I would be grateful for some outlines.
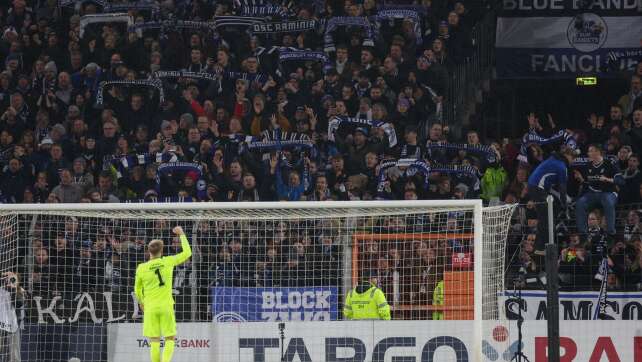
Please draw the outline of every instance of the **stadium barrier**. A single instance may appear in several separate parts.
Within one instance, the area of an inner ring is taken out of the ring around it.
[[[475,361],[472,354],[473,342],[469,333],[461,332],[469,327],[466,321],[378,321],[338,322],[305,322],[285,323],[283,356],[285,361],[372,362],[396,360],[401,361],[441,362],[456,361],[460,362]],[[278,323],[179,323],[178,351],[174,358],[174,362],[272,362],[281,361],[281,343]],[[562,361],[642,361],[642,325],[633,321],[574,321],[561,324]],[[108,326],[110,341],[110,362],[121,361],[146,362],[149,346],[146,340],[140,337],[140,324],[113,324]],[[514,325],[488,325],[490,338],[483,340],[484,355],[488,361],[510,361],[516,347],[515,342],[505,348],[504,340],[516,341],[517,330]],[[534,362],[546,362],[546,321],[527,321],[524,330],[524,352]]]

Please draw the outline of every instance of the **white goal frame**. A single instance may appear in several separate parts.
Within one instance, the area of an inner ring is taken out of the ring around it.
[[[459,208],[473,210],[474,234],[473,238],[474,246],[474,319],[472,325],[474,329],[473,360],[482,360],[483,318],[483,242],[483,209],[482,200],[475,200],[419,200],[397,201],[333,201],[315,202],[305,201],[283,202],[236,202],[190,203],[90,203],[62,204],[0,204],[0,214],[15,213],[33,214],[44,212],[80,212],[84,211],[101,212],[117,211],[128,212],[132,216],[139,212],[152,211],[193,211],[197,212],[190,218],[198,218],[198,211],[215,210],[230,210],[229,219],[241,218],[241,214],[236,215],[235,211],[248,210],[286,210],[295,209],[309,211],[313,215],[315,210],[321,210],[327,208],[339,209],[396,208],[426,210],[444,208]],[[348,215],[336,215],[339,217]],[[305,212],[302,216],[307,216]]]

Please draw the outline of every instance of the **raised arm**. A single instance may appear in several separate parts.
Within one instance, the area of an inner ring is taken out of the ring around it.
[[[181,226],[175,226],[173,232],[180,238],[182,251],[174,256],[175,265],[180,265],[186,261],[190,258],[192,254],[191,247],[187,238]]]

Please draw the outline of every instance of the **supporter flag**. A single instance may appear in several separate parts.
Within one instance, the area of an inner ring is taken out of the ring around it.
[[[573,78],[579,75],[598,74],[602,76],[614,75],[619,70],[633,70],[642,53],[641,43],[642,35],[642,23],[637,0],[605,1],[579,1],[565,0],[555,1],[503,0],[503,11],[498,19],[496,35],[497,73],[500,78]]]

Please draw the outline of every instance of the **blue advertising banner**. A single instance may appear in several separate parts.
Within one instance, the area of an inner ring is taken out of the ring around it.
[[[339,291],[336,287],[266,288],[216,287],[211,289],[212,295],[214,321],[223,322],[264,321],[268,322],[279,321],[326,321],[338,319],[338,309]]]
[[[587,1],[591,6],[580,6],[580,1],[550,0],[503,0],[503,10],[498,18],[496,33],[497,74],[501,78],[566,78],[584,75],[596,75],[603,76],[615,75],[619,72],[633,70],[642,57],[642,22],[636,0],[606,1]]]

